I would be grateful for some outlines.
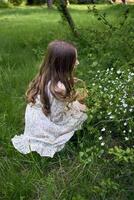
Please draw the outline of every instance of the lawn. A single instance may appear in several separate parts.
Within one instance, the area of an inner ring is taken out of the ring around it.
[[[62,19],[56,8],[49,10],[45,7],[23,7],[0,9],[0,116],[0,199],[3,200],[134,200],[134,133],[133,111],[134,99],[132,95],[133,91],[134,63],[134,5],[97,5],[95,9],[91,5],[88,9],[86,5],[70,5],[69,8],[79,34],[78,38],[72,34],[67,24]],[[40,64],[49,42],[56,39],[61,39],[72,42],[77,46],[80,64],[76,72],[77,76],[85,81],[89,90],[89,96],[86,102],[89,108],[87,121],[84,125],[82,130],[77,132],[73,140],[67,143],[65,147],[61,152],[57,153],[53,159],[49,158],[41,158],[36,152],[26,155],[22,155],[14,149],[11,143],[11,139],[14,135],[23,133],[24,127],[24,116],[26,103],[25,98],[25,92],[29,83],[38,70]]]

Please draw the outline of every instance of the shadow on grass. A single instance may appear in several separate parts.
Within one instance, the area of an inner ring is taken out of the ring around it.
[[[0,9],[0,16],[9,15],[25,15],[40,14],[45,14],[43,13],[47,14],[54,13],[58,12],[56,10],[56,8],[49,9],[45,6],[37,6],[39,7],[35,6],[28,6],[24,7],[20,7],[12,8]]]
[[[119,15],[128,8],[129,8],[131,16],[132,15],[134,15],[134,5],[125,5],[119,4],[113,5],[107,4],[93,4],[79,5],[78,3],[78,8],[76,4],[73,8],[73,5],[71,5],[70,4],[69,9],[72,14],[78,13],[85,14],[87,13],[88,15],[88,6],[92,8],[95,5],[96,7],[99,11],[107,13],[109,15]],[[28,6],[24,7],[20,7],[12,8],[1,9],[0,12],[0,16],[11,15],[24,15],[41,14],[48,14],[57,13],[57,8],[54,6],[52,9],[48,9],[47,6]],[[91,11],[90,13],[92,13]]]

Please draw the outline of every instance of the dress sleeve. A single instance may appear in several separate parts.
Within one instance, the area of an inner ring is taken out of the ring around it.
[[[80,108],[81,102],[80,104],[78,100],[76,100],[74,101],[68,104],[70,105],[68,106],[69,108],[79,112],[81,111]]]
[[[66,102],[61,101],[57,99],[51,94],[50,89],[51,88],[48,88],[48,92],[50,99],[51,105],[51,109],[50,120],[53,122],[57,123],[62,120],[64,113],[66,105]],[[64,84],[59,81],[56,88],[54,89],[58,92],[63,92],[65,91],[65,87]]]
[[[65,118],[69,115],[74,115],[76,116],[78,115],[83,112],[80,110],[80,106],[81,104],[77,100],[72,102],[68,104],[69,103],[58,100],[54,97],[52,97],[51,104],[51,111],[50,120],[55,123],[58,123],[64,120],[65,120]],[[63,91],[65,90],[65,86],[60,82],[58,82],[57,87],[57,91]]]

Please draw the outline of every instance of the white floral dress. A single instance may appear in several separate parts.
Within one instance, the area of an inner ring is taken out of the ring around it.
[[[27,105],[25,115],[25,126],[24,133],[20,135],[15,135],[11,140],[15,148],[20,152],[24,154],[30,153],[31,151],[35,151],[42,156],[53,157],[55,153],[59,151],[64,148],[65,144],[73,135],[76,130],[81,129],[81,127],[83,123],[87,118],[87,114],[81,111],[80,110],[78,101],[74,101],[74,102],[69,104],[69,109],[70,110],[66,109],[66,103],[58,100],[52,95],[49,88],[50,84],[50,82],[49,81],[48,88],[48,93],[50,101],[51,107],[51,113],[47,118],[42,111],[42,105],[40,101],[40,96],[38,95],[36,99],[36,102],[33,106],[31,103]],[[64,85],[60,82],[58,82],[58,87],[63,89]]]

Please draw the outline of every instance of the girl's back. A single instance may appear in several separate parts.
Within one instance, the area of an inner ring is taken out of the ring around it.
[[[47,81],[48,76],[46,74],[47,69],[42,68],[39,74],[36,79],[32,82],[28,91],[28,96],[30,100],[26,108],[25,117],[25,126],[24,133],[19,136],[16,135],[12,140],[14,146],[20,153],[26,154],[32,151],[36,151],[38,153],[43,156],[53,157],[55,153],[59,151],[64,148],[65,144],[73,135],[76,130],[81,129],[81,126],[87,118],[86,113],[82,112],[81,105],[77,100],[67,101],[71,95],[71,91],[70,87],[74,84],[70,85],[65,80],[64,82],[65,77],[62,76],[63,82],[59,81],[55,81],[54,79]],[[57,79],[56,75],[60,73],[62,69],[57,68],[54,73],[57,73],[54,78]],[[55,64],[55,69],[57,66]],[[51,65],[48,66],[51,68]],[[47,85],[44,84],[47,83]]]

